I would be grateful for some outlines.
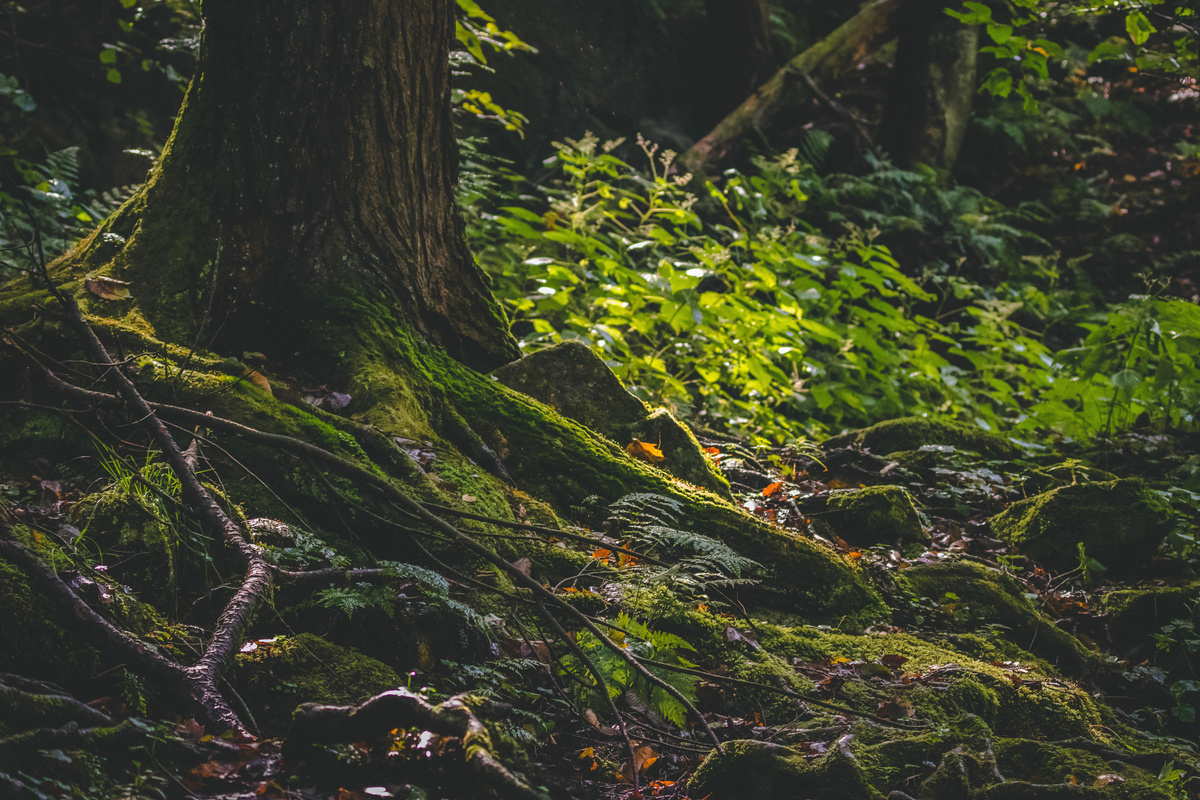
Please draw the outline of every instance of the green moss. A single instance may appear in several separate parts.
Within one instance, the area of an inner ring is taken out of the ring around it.
[[[179,556],[179,533],[165,512],[138,494],[129,494],[114,487],[80,500],[87,544],[100,554],[114,578],[134,587],[141,598],[163,610],[173,609],[178,601],[177,560]]]
[[[714,800],[740,800],[744,798],[756,798],[760,800],[791,800],[795,798],[818,797],[824,800],[872,800],[883,796],[868,783],[864,770],[856,759],[847,758],[836,746],[820,759],[808,759],[788,747],[766,742],[742,740],[727,743],[725,754],[712,753],[697,770],[688,785],[689,796],[710,797]]]
[[[971,450],[992,458],[1014,458],[1020,454],[1019,448],[1006,438],[974,427],[955,422],[917,417],[911,417],[881,422],[867,428],[851,431],[827,440],[821,446],[826,449],[853,447],[870,450],[880,456],[899,451],[917,450],[924,445],[949,445],[962,450]]]
[[[1191,605],[1200,594],[1200,581],[1192,581],[1178,586],[1143,586],[1110,591],[1102,597],[1099,603],[1099,610],[1105,615],[1110,633],[1118,641],[1129,644],[1142,640],[1174,619],[1194,617],[1197,612]]]
[[[1067,572],[1079,565],[1078,544],[1085,546],[1087,556],[1100,562],[1115,576],[1129,575],[1150,561],[1169,529],[1172,512],[1170,506],[1138,478],[1064,486],[1014,504],[990,520],[995,536],[1018,546],[1022,552],[1054,571]]]
[[[285,731],[295,706],[302,702],[311,702],[350,705],[359,703],[379,692],[402,685],[403,681],[391,667],[349,648],[336,646],[317,636],[302,633],[237,656],[233,676],[239,692],[250,706],[261,729],[277,734]]]
[[[728,497],[730,491],[728,482],[705,455],[692,433],[665,409],[650,410],[645,403],[630,393],[601,358],[581,341],[566,341],[545,350],[538,351],[491,373],[499,382],[552,408],[564,417],[574,420],[623,447],[637,439],[660,447],[665,459],[658,465],[678,478]]]
[[[0,627],[0,671],[35,676],[69,687],[86,686],[88,681],[102,670],[100,652],[68,629],[50,601],[31,587],[23,571],[6,561],[0,560],[0,617],[6,621]]]
[[[924,530],[912,495],[903,487],[886,485],[858,489],[834,490],[802,506],[802,510],[811,517],[818,530],[839,537],[853,545],[925,543],[931,541],[930,535]]]
[[[1095,677],[1103,670],[1102,661],[1077,639],[1059,628],[1030,602],[1012,579],[997,570],[969,561],[958,561],[938,564],[920,565],[899,574],[899,583],[913,598],[929,598],[945,610],[951,627],[966,630],[987,630],[995,640],[995,626],[1001,626],[1004,636],[1028,645],[1034,652],[1073,675]]]

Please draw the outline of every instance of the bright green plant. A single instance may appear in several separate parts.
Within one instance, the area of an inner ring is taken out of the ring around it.
[[[467,75],[471,68],[487,69],[487,51],[511,54],[518,51],[537,53],[536,49],[512,31],[502,29],[474,0],[456,0],[459,12],[456,22],[456,38],[463,49],[452,54],[452,65],[458,69],[457,75]],[[487,92],[474,88],[459,86],[457,80],[452,92],[452,102],[455,107],[479,120],[496,123],[523,136],[523,128],[527,120],[520,112],[503,107]]]
[[[557,146],[562,188],[546,192],[544,203],[504,206],[496,215],[482,214],[471,232],[476,251],[512,312],[526,349],[576,337],[598,347],[633,393],[698,424],[729,428],[775,441],[913,412],[965,416],[992,428],[1007,427],[1051,379],[1052,357],[1033,332],[1014,321],[1017,311],[1034,320],[1058,312],[1046,294],[1028,282],[988,289],[954,273],[948,258],[926,267],[918,281],[886,249],[875,243],[879,226],[954,229],[964,251],[990,253],[1020,267],[1022,233],[979,196],[962,191],[935,209],[918,198],[938,196],[931,178],[886,168],[865,178],[819,175],[815,167],[829,143],[818,136],[774,159],[759,159],[754,174],[728,173],[698,196],[689,189],[690,177],[672,174],[673,154],[639,139],[650,170],[643,175],[611,153],[618,144],[589,136]],[[832,240],[800,217],[821,218],[846,232]],[[898,205],[892,188],[902,182],[909,198]],[[855,203],[857,222],[834,210]]]
[[[682,727],[686,724],[686,707],[661,687],[652,684],[596,637],[585,630],[574,634],[579,649],[592,663],[603,678],[608,695],[613,699],[623,695],[630,703],[643,705],[674,725]],[[677,666],[695,668],[681,653],[695,651],[692,646],[676,635],[648,629],[644,624],[622,612],[615,621],[615,628],[607,633],[610,639],[636,656]],[[592,709],[604,709],[608,705],[598,693],[601,689],[586,666],[574,656],[567,656],[559,663],[562,672],[573,677],[572,685],[576,687],[580,701]],[[648,666],[652,673],[678,690],[690,700],[695,700],[696,677],[658,667]]]
[[[1200,306],[1183,300],[1151,297],[1135,297],[1111,310],[1102,320],[1081,325],[1089,334],[1082,346],[1056,354],[1064,373],[1050,384],[1030,412],[1061,427],[1072,426],[1078,433],[1107,434],[1141,420],[1161,427],[1194,428],[1200,396]]]
[[[81,188],[77,146],[49,154],[39,163],[17,158],[12,151],[0,150],[0,159],[7,159],[17,181],[0,187],[0,281],[31,271],[40,259],[49,260],[66,250],[72,243],[109,214],[131,195],[136,187],[126,186],[101,193]],[[12,181],[6,169],[3,176]]]

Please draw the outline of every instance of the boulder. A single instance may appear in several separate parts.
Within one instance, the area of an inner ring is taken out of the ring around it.
[[[883,544],[899,545],[931,542],[931,537],[922,527],[920,517],[911,494],[901,486],[884,485],[857,489],[836,490],[801,503],[799,508],[809,515],[817,532],[826,535],[835,535],[850,544],[860,546]]]
[[[848,447],[867,449],[878,455],[910,450],[917,450],[926,445],[949,445],[961,450],[970,450],[990,458],[1007,459],[1020,456],[1020,448],[1005,437],[962,423],[918,417],[911,417],[884,421],[866,428],[850,431],[826,440],[821,446],[826,450]]]
[[[1067,572],[1080,564],[1079,544],[1083,545],[1087,557],[1100,562],[1114,577],[1129,575],[1148,564],[1171,527],[1172,508],[1140,479],[1120,479],[1063,486],[1016,503],[991,519],[993,535],[1018,547],[1021,552],[1054,572]]]
[[[653,410],[627,390],[616,375],[590,347],[577,340],[569,340],[544,350],[534,352],[493,372],[492,376],[502,384],[548,405],[564,417],[571,419],[625,447],[635,439],[659,447],[665,459],[655,465],[681,479],[729,498],[730,492],[728,482],[706,455],[692,433],[664,408]]]

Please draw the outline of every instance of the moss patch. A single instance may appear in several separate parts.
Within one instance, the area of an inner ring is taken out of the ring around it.
[[[1128,576],[1149,562],[1170,528],[1171,508],[1138,478],[1064,486],[1019,502],[992,518],[991,527],[996,536],[1018,546],[1022,552],[1054,571],[1065,572],[1079,565],[1078,544],[1085,546],[1087,556],[1100,562],[1115,576]]]
[[[899,574],[900,584],[915,598],[928,598],[945,607],[950,627],[966,630],[987,629],[991,625],[1001,625],[1006,638],[1025,643],[1029,648],[1069,674],[1094,677],[1102,669],[1101,660],[1073,636],[1059,628],[1030,602],[1012,579],[996,570],[968,560],[938,564],[919,565]]]
[[[802,505],[802,510],[811,516],[819,531],[824,529],[853,545],[925,543],[932,541],[930,535],[924,530],[912,495],[902,487],[885,485],[858,489],[836,490]]]
[[[67,629],[49,600],[33,589],[23,571],[6,561],[0,560],[0,617],[5,621],[0,627],[0,671],[35,676],[69,687],[83,686],[102,669],[99,651]]]
[[[691,432],[664,409],[650,410],[645,403],[627,391],[615,374],[591,348],[579,341],[568,341],[531,354],[491,373],[498,381],[551,407],[563,416],[605,436],[622,448],[635,439],[661,447],[665,459],[658,465],[678,478],[728,497],[730,490],[727,480],[705,455]]]
[[[826,449],[852,447],[869,450],[879,455],[908,450],[916,450],[925,445],[949,445],[961,450],[971,450],[992,458],[1013,458],[1020,455],[1020,449],[1006,438],[962,423],[916,417],[911,417],[881,422],[869,427],[845,433],[827,440],[821,446]]]
[[[264,732],[279,734],[285,732],[295,706],[303,702],[311,702],[350,705],[359,703],[379,692],[402,685],[402,680],[396,671],[379,661],[346,647],[339,647],[317,636],[304,633],[237,655],[233,676],[239,691],[254,712],[256,720]]]

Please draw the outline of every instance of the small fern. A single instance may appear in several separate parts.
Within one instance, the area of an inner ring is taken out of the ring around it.
[[[629,663],[589,632],[581,631],[574,636],[579,649],[592,663],[603,678],[608,695],[614,699],[622,696],[630,706],[652,711],[678,727],[686,725],[686,707],[664,689],[651,683],[632,668]],[[692,667],[697,666],[682,656],[680,651],[695,652],[694,648],[681,637],[665,632],[651,630],[645,625],[622,611],[608,637],[636,656],[677,666]],[[591,673],[575,656],[567,656],[560,661],[560,669],[563,674],[571,677],[578,697],[584,705],[602,707],[605,703]],[[686,698],[694,701],[697,678],[686,674],[649,665],[650,672],[679,691]]]
[[[751,585],[758,581],[744,576],[762,565],[739,554],[720,540],[695,532],[675,527],[682,514],[682,505],[673,499],[654,494],[636,493],[625,496],[612,505],[606,526],[612,536],[628,540],[638,549],[654,555],[660,560],[674,562],[670,568],[642,569],[642,580],[652,584],[674,583],[701,593],[707,588]]]

